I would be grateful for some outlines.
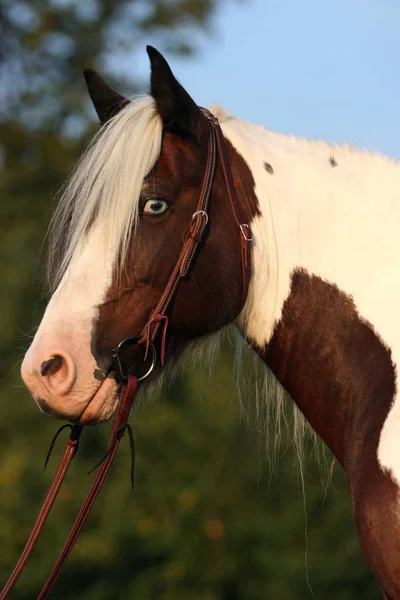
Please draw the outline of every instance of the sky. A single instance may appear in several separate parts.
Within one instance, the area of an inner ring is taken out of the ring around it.
[[[192,60],[166,56],[175,74],[197,103],[206,106],[220,104],[237,117],[261,124],[272,130],[312,138],[322,138],[331,142],[346,143],[400,158],[400,1],[395,0],[225,0],[215,16],[208,34],[197,36],[199,52]],[[148,77],[148,57],[144,51],[137,66],[141,75]],[[157,47],[157,38],[149,36],[148,43]]]

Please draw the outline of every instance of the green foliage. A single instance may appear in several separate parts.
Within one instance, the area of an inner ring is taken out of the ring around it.
[[[214,10],[222,0],[88,0],[84,2],[76,0],[42,0],[38,3],[25,0],[2,0],[0,8],[0,80],[2,84],[1,96],[4,114],[10,119],[22,119],[30,128],[60,126],[70,128],[74,119],[81,121],[84,98],[80,75],[83,67],[98,67],[115,79],[115,73],[126,78],[130,94],[144,82],[131,81],[130,73],[134,73],[134,62],[128,74],[119,65],[139,47],[144,52],[146,34],[156,33],[160,41],[160,48],[172,53],[190,54],[195,48],[195,42],[199,29],[207,27]]]
[[[189,368],[158,402],[139,407],[132,420],[137,450],[135,493],[130,491],[128,467],[130,458],[126,439],[80,539],[54,591],[54,598],[104,599],[115,598],[214,600],[257,600],[268,597],[289,600],[311,597],[306,573],[316,598],[352,600],[356,598],[371,600],[380,597],[358,549],[345,479],[338,467],[325,496],[322,492],[320,468],[314,460],[304,465],[307,526],[305,522],[299,466],[286,438],[282,443],[279,471],[271,476],[267,463],[267,439],[249,428],[233,397],[232,360],[226,349],[219,357],[212,377],[207,381],[200,370]],[[55,466],[56,456],[52,458],[48,473],[41,472],[40,457],[44,456],[55,425],[38,412],[20,389],[17,397],[24,410],[8,410],[9,435],[1,449],[0,490],[0,559],[2,579],[11,568],[20,550]],[[82,445],[37,549],[19,583],[16,598],[32,598],[48,573],[57,551],[62,545],[91,481],[86,474],[104,450],[109,428],[85,430]],[[59,440],[55,454],[61,452]]]
[[[235,400],[231,351],[226,347],[219,355],[212,377],[206,378],[201,367],[190,367],[157,402],[138,408],[133,420],[137,447],[136,488],[132,495],[128,475],[129,455],[126,440],[79,541],[51,597],[63,599],[216,600],[297,600],[311,596],[306,573],[316,598],[327,600],[372,600],[380,596],[358,549],[345,479],[339,467],[334,470],[333,481],[325,496],[322,491],[320,470],[315,460],[303,465],[307,524],[299,468],[289,434],[278,449],[280,468],[272,475],[268,466],[268,436],[253,430],[256,419],[251,408],[246,419]],[[43,312],[43,243],[52,207],[52,198],[81,151],[90,129],[80,68],[98,64],[106,69],[127,49],[135,49],[147,32],[157,30],[169,49],[188,53],[193,31],[206,25],[217,2],[206,0],[97,1],[43,0],[34,3],[6,0],[0,6],[0,69],[2,110],[0,116],[0,265],[2,286],[0,344],[0,584],[5,581],[22,548],[52,476],[63,443],[60,439],[46,474],[41,463],[57,423],[40,414],[20,380],[18,363]],[[103,453],[110,427],[85,430],[82,444],[40,541],[13,595],[15,599],[33,599],[47,576],[93,478],[85,475]]]

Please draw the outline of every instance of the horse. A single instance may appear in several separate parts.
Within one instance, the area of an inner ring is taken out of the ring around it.
[[[139,336],[167,287],[192,220],[201,219],[204,235],[198,238],[191,269],[180,274],[173,297],[154,334],[155,351],[161,359],[142,386],[144,390],[173,371],[188,351],[232,323],[277,379],[345,470],[360,547],[387,600],[400,600],[400,400],[397,395],[396,370],[400,360],[400,332],[396,317],[400,300],[399,227],[400,217],[400,166],[395,160],[365,151],[282,135],[218,112],[239,213],[244,217],[240,223],[228,199],[224,161],[217,161],[208,210],[198,210],[209,146],[210,114],[200,108],[177,80],[164,57],[153,47],[147,47],[151,67],[150,94],[131,100],[115,92],[94,70],[84,70],[86,83],[101,125],[66,185],[53,218],[49,246],[48,278],[53,294],[22,366],[22,377],[42,412],[82,424],[94,424],[112,418],[119,403],[119,388],[113,369],[113,350],[128,336]],[[143,345],[129,347],[123,359],[133,373],[144,369]]]

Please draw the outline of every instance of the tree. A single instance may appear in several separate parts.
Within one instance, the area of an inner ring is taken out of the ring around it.
[[[71,118],[81,122],[85,101],[80,75],[83,67],[97,67],[115,81],[123,75],[131,93],[138,90],[144,83],[133,80],[134,62],[126,70],[126,54],[132,55],[139,47],[144,50],[147,34],[156,32],[160,39],[160,47],[169,53],[190,54],[195,50],[194,33],[207,27],[220,0],[89,0],[83,3],[76,0],[45,0],[33,3],[22,0],[4,0],[0,8],[0,57],[1,119],[21,120],[26,127],[33,129],[50,128],[69,132],[73,125]]]

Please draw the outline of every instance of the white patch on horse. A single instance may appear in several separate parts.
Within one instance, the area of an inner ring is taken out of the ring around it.
[[[238,326],[247,336],[263,347],[271,338],[275,324],[281,319],[283,305],[290,292],[291,274],[295,269],[301,268],[338,286],[340,290],[352,297],[361,317],[371,323],[379,336],[390,349],[395,367],[400,363],[400,325],[396,325],[400,296],[400,237],[397,232],[400,219],[400,166],[395,160],[347,147],[330,146],[322,141],[309,141],[279,134],[233,119],[227,119],[223,126],[224,133],[247,163],[253,175],[261,213],[251,224],[255,240],[253,252],[253,273],[247,302],[238,320]],[[377,454],[382,469],[389,471],[396,482],[400,485],[400,400],[396,397],[382,429]],[[263,168],[264,156],[270,157],[275,167],[275,177],[270,177]],[[332,169],[325,159],[331,152],[340,165],[340,169]]]
[[[91,350],[91,338],[94,321],[98,313],[98,306],[104,299],[106,291],[111,283],[112,271],[112,262],[104,257],[104,240],[100,229],[94,227],[85,244],[69,266],[48,305],[40,326],[26,355],[22,367],[25,379],[32,380],[36,398],[43,398],[50,401],[54,410],[71,414],[71,416],[80,414],[86,406],[88,399],[92,398],[100,386],[99,382],[94,376],[97,365]],[[66,399],[64,393],[52,390],[51,383],[40,376],[40,368],[43,361],[54,355],[58,352],[67,351],[72,358],[76,374],[76,380]],[[115,394],[115,384],[113,390]]]

